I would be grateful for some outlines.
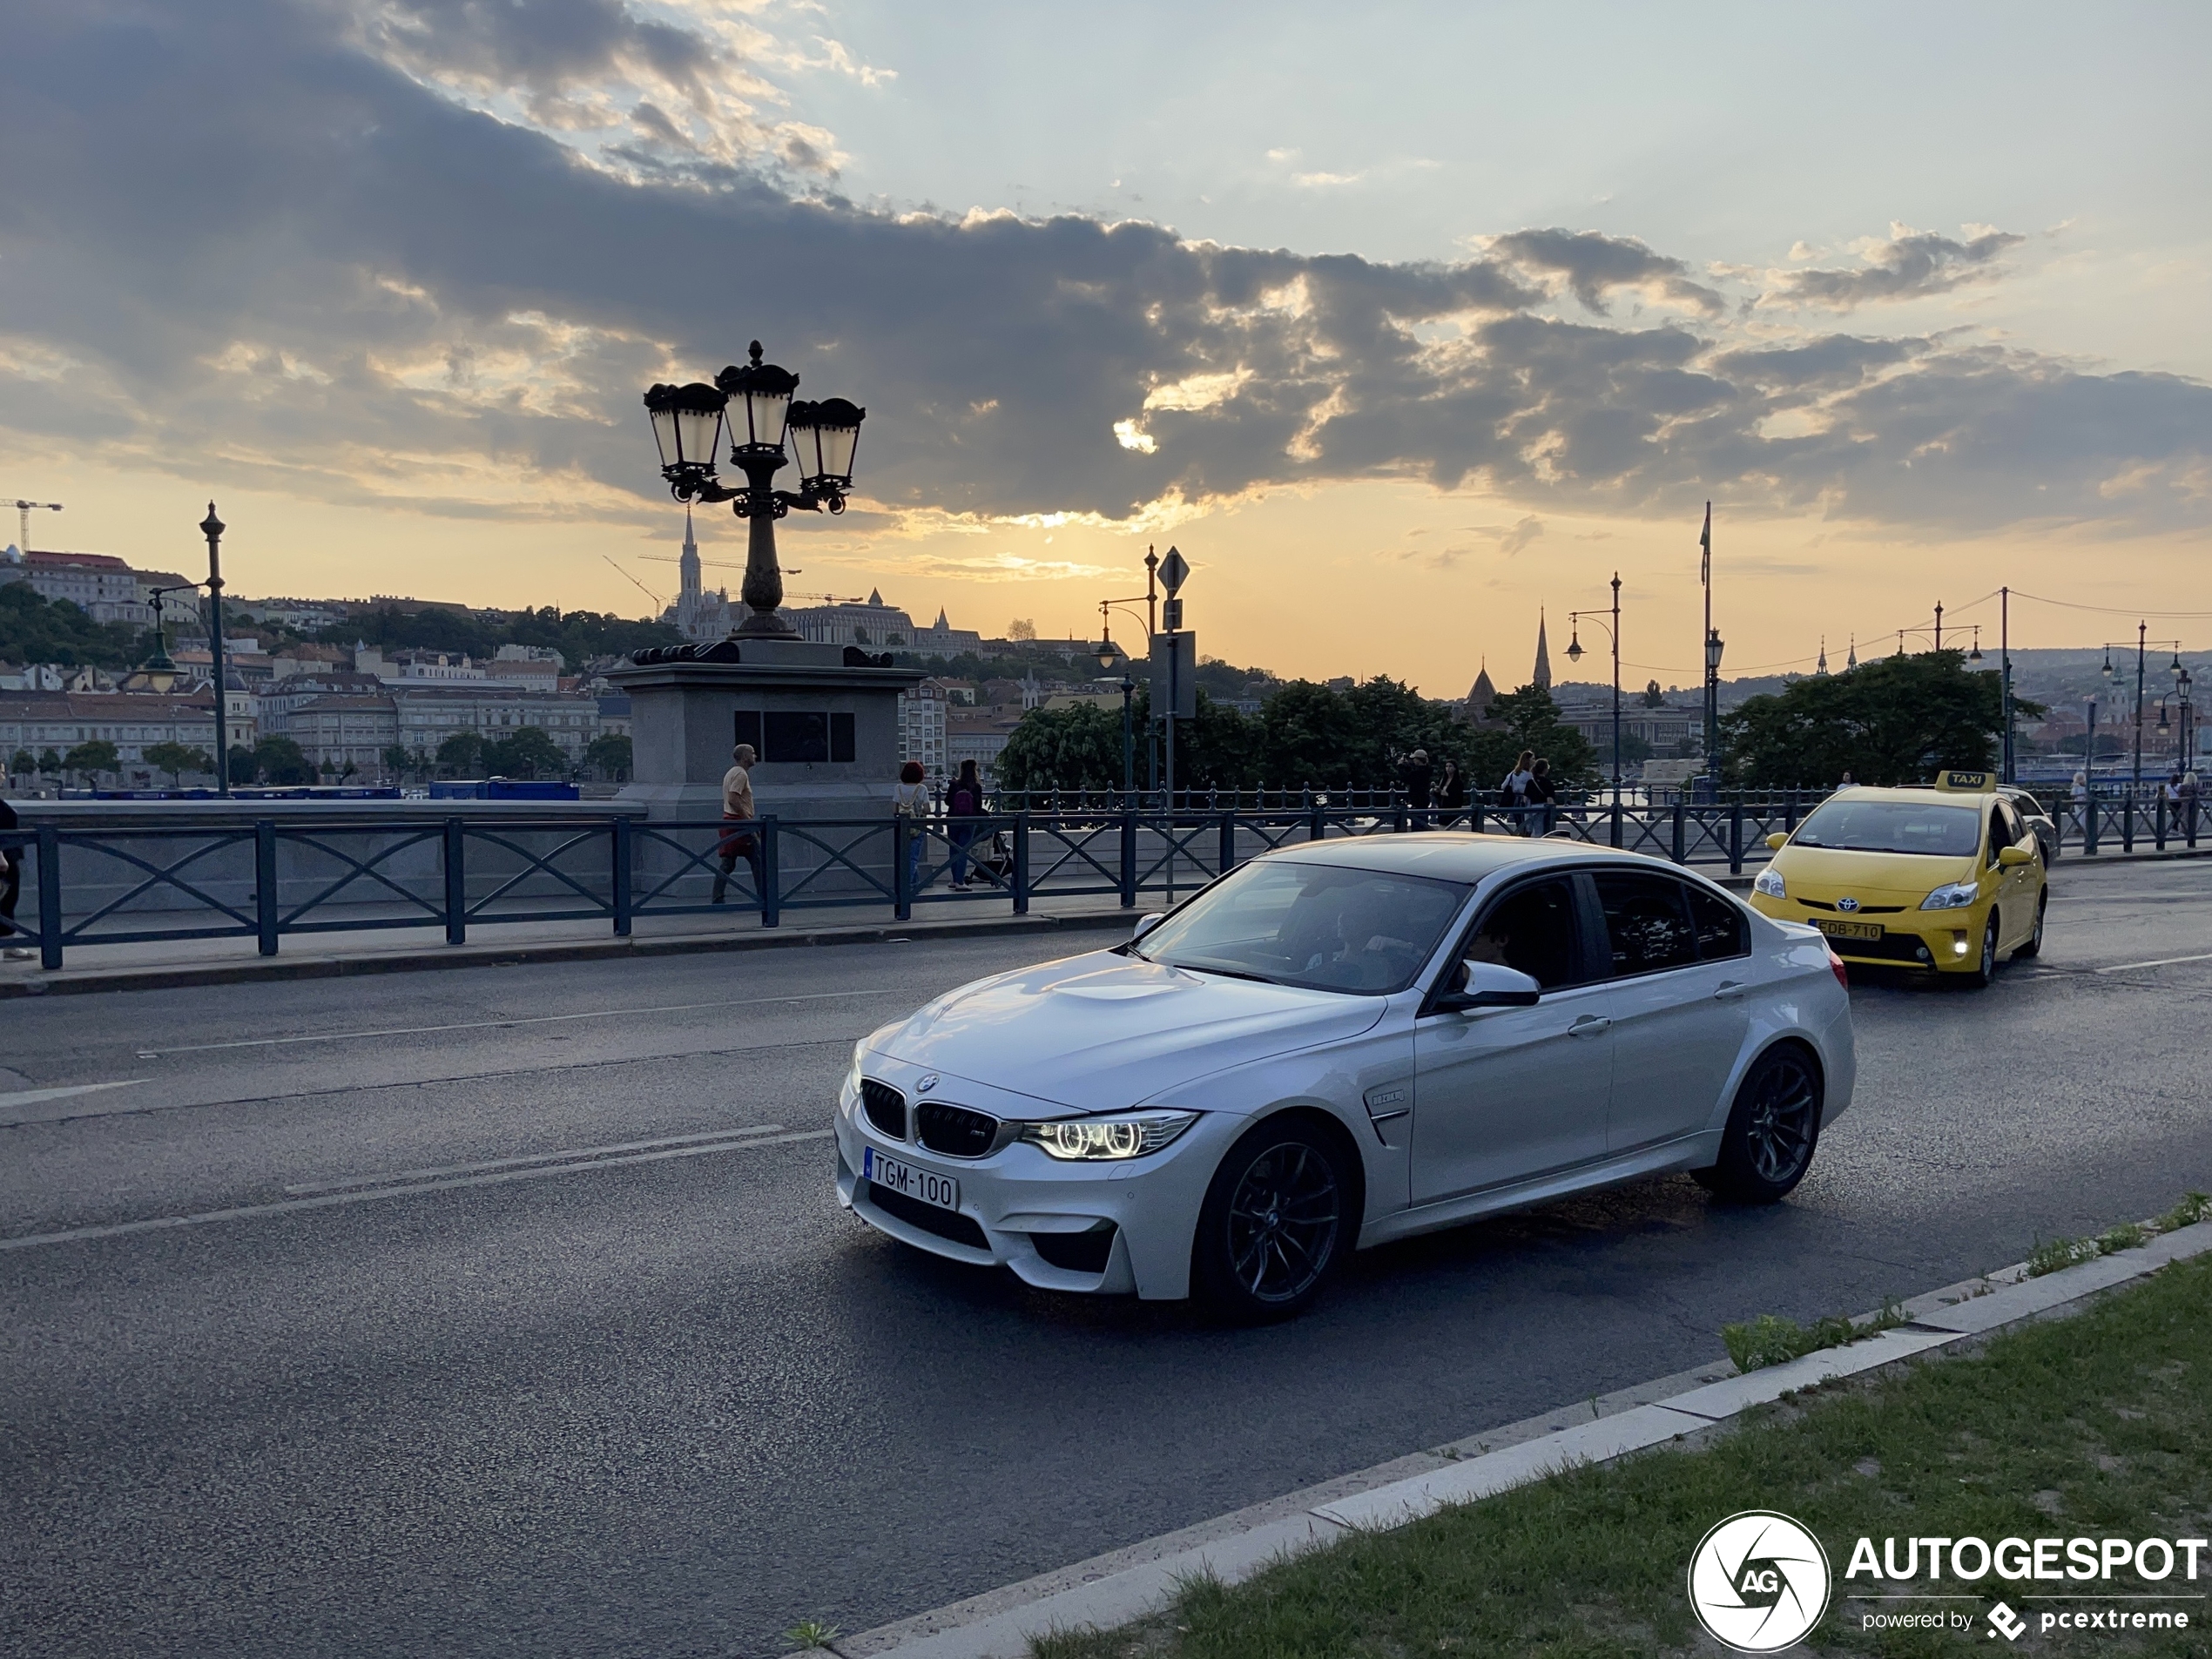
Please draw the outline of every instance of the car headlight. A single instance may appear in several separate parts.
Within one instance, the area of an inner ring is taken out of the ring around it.
[[[1200,1115],[1190,1111],[1160,1110],[1133,1114],[1121,1117],[1082,1119],[1028,1123],[1022,1130],[1020,1139],[1042,1148],[1049,1157],[1064,1161],[1109,1161],[1131,1159],[1162,1149],[1179,1136]]]
[[[1771,865],[1759,871],[1753,882],[1754,893],[1777,899],[1787,898],[1784,879]]]
[[[1938,887],[1925,898],[1919,907],[1922,910],[1939,910],[1967,907],[1975,903],[1979,896],[1978,884],[1972,880],[1954,882]]]
[[[867,1044],[863,1042],[855,1044],[848,1070],[840,1090],[840,1097],[849,1102],[859,1095],[862,1076],[862,1063]]]

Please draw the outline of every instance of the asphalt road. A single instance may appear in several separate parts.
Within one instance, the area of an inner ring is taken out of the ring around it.
[[[860,1629],[1384,1460],[1716,1356],[1725,1320],[1861,1310],[2020,1258],[2036,1239],[2149,1214],[2212,1179],[2205,1018],[2212,1004],[2211,861],[2060,871],[2044,961],[2008,968],[1988,994],[1857,988],[1862,1086],[1793,1201],[1758,1213],[1716,1208],[1688,1179],[1670,1178],[1364,1255],[1310,1318],[1258,1332],[1214,1330],[1182,1306],[1056,1298],[906,1251],[840,1212],[830,1188],[830,1102],[853,1039],[947,987],[1048,952],[1028,939],[869,947],[12,1001],[0,1029],[0,1652],[767,1655],[801,1616]]]

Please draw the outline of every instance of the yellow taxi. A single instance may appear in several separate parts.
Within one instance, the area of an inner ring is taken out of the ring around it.
[[[1986,987],[2001,959],[2040,953],[2047,899],[2046,871],[2033,830],[1999,792],[1993,772],[1952,770],[1939,773],[1933,787],[1845,787],[1829,797],[1789,834],[1768,837],[1774,858],[1755,880],[1750,902],[1763,915],[1813,924],[1845,961],[1958,974]]]

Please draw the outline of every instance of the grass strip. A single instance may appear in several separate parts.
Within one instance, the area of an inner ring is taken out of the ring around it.
[[[1959,1653],[1962,1638],[1939,1632],[1865,1632],[1842,1573],[1858,1536],[2203,1535],[2212,1514],[2212,1258],[2174,1264],[2078,1314],[1995,1338],[1982,1352],[1915,1366],[1879,1379],[1835,1382],[1746,1415],[1742,1428],[1697,1451],[1667,1447],[1608,1467],[1581,1468],[1386,1533],[1359,1535],[1271,1568],[1238,1586],[1194,1582],[1163,1615],[1117,1630],[1059,1633],[1035,1642],[1035,1659],[1393,1659],[1440,1654],[1603,1659],[1714,1651],[1695,1624],[1683,1588],[1688,1561],[1701,1536],[1720,1519],[1748,1508],[1778,1509],[1809,1525],[1831,1549],[1838,1599],[1802,1652],[1910,1656]],[[2100,1637],[2097,1652],[2204,1656],[2207,1603],[2192,1603],[2191,1630]],[[2038,1587],[1982,1583],[1987,1600]],[[2110,1589],[2150,1588],[2120,1575]]]

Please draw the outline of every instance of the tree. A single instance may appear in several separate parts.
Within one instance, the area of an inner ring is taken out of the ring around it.
[[[438,767],[451,776],[475,776],[482,770],[484,745],[481,738],[471,730],[454,733],[440,743],[435,758]]]
[[[63,770],[90,777],[103,772],[115,772],[119,765],[119,754],[113,743],[105,739],[92,739],[76,745],[62,759]]]
[[[1008,787],[1018,790],[1120,788],[1123,774],[1123,746],[1119,705],[1109,713],[1096,700],[1055,709],[1035,709],[1023,715],[994,765],[996,776]]]
[[[233,745],[228,752],[228,781],[232,786],[252,785],[255,780],[257,771],[254,752],[243,746]]]
[[[1010,641],[1034,642],[1037,637],[1034,620],[1016,618],[1008,624],[1008,637]]]
[[[1655,678],[1649,681],[1642,697],[1642,705],[1648,708],[1658,708],[1665,706],[1665,698],[1659,683]]]
[[[284,735],[261,738],[252,751],[253,776],[266,783],[280,786],[308,785],[315,782],[315,771],[295,740]]]
[[[1751,698],[1722,717],[1723,774],[1731,783],[1765,787],[1820,787],[1834,785],[1846,771],[1861,785],[1924,783],[1941,768],[1987,769],[1994,765],[2003,718],[2001,686],[1997,673],[1968,671],[1962,652],[1946,651],[1875,658],[1842,674],[1803,678],[1777,693]],[[2015,711],[2030,715],[2042,712],[2041,706],[2014,698]]]
[[[59,773],[64,766],[60,753],[54,748],[49,747],[41,752],[38,760],[38,771],[43,775],[51,776]]]
[[[542,776],[558,777],[565,774],[568,765],[567,755],[543,728],[526,725],[508,737],[483,745],[483,761],[492,774],[512,778],[534,779]]]
[[[152,636],[129,624],[96,623],[78,606],[66,600],[47,600],[24,582],[0,583],[0,660],[120,669],[142,660],[148,653]]]
[[[9,766],[10,775],[17,777],[27,777],[37,770],[37,760],[28,749],[17,748],[11,756]]]
[[[584,757],[586,763],[609,781],[626,781],[633,763],[632,740],[628,735],[607,733],[596,738],[587,748]]]
[[[205,751],[172,741],[165,741],[146,746],[142,755],[147,764],[171,775],[172,786],[180,784],[182,773],[187,771],[197,772],[212,770],[212,759]]]

